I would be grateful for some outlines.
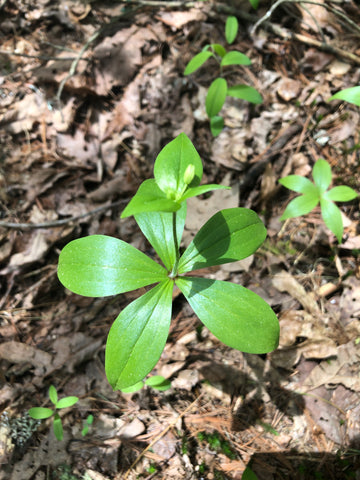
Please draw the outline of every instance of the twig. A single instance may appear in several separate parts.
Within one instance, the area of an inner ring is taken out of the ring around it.
[[[0,49],[0,54],[2,54],[10,56],[16,56],[35,59],[49,61],[49,60],[60,61],[73,61],[77,60],[77,57],[58,57],[54,56],[36,55],[32,55],[10,51],[2,49]],[[88,61],[89,61],[89,59],[82,58],[79,60]]]
[[[125,199],[123,199],[112,203],[108,205],[104,205],[95,209],[80,215],[74,216],[66,219],[44,222],[36,224],[26,223],[16,223],[12,222],[0,221],[0,228],[5,228],[19,230],[45,229],[48,228],[58,228],[86,217],[94,215],[112,208],[117,206],[128,201]]]

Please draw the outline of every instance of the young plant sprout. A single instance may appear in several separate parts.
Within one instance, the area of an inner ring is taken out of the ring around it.
[[[162,149],[154,163],[154,178],[145,180],[122,213],[122,218],[133,215],[143,233],[161,260],[162,265],[122,240],[102,235],[92,235],[72,241],[64,247],[59,257],[58,276],[63,285],[75,293],[91,297],[114,295],[152,285],[151,289],[124,308],[113,323],[108,336],[105,355],[105,368],[107,377],[112,388],[124,390],[143,380],[156,364],[166,343],[172,314],[172,293],[175,285],[179,288],[199,318],[220,341],[233,348],[249,353],[265,353],[274,350],[278,346],[279,324],[276,316],[268,304],[253,292],[237,284],[189,275],[194,270],[240,260],[254,253],[266,238],[266,229],[256,213],[246,208],[230,208],[219,211],[204,224],[181,256],[179,248],[184,228],[187,208],[186,199],[211,191],[228,187],[217,185],[200,185],[203,172],[202,162],[195,148],[188,137],[182,133]]]
[[[326,225],[335,235],[339,243],[341,243],[343,234],[343,223],[340,210],[334,202],[341,201],[343,202],[355,199],[358,195],[353,189],[347,186],[337,186],[328,190],[332,177],[331,166],[323,159],[319,159],[314,165],[312,173],[314,183],[305,177],[297,175],[290,175],[279,180],[279,183],[289,189],[302,194],[291,201],[287,206],[280,219],[284,220],[304,215],[310,212],[320,203],[322,217]]]

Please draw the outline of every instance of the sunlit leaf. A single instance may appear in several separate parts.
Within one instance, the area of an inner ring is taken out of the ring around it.
[[[51,417],[54,413],[54,411],[53,410],[49,408],[39,407],[32,407],[34,408],[30,408],[28,412],[30,417],[34,419],[39,419],[37,420],[45,419]]]
[[[49,397],[51,401],[54,405],[56,404],[58,400],[58,396],[56,388],[52,385],[49,388]]]
[[[277,348],[279,337],[279,323],[276,316],[268,304],[260,297],[253,292],[241,286],[228,282],[203,278],[177,277],[176,283],[199,318],[212,333],[221,341],[227,345],[238,350],[249,353],[267,353]]]
[[[217,115],[215,116],[210,118],[210,128],[211,132],[214,137],[218,136],[220,134],[224,127],[224,121],[223,117]]]
[[[167,378],[166,380],[163,376],[157,375],[153,376],[152,376],[145,380],[145,384],[149,386],[150,386],[156,390],[161,391],[165,391],[171,388],[171,383]]]
[[[350,187],[346,186],[337,186],[326,192],[324,193],[323,198],[334,201],[341,201],[343,202],[350,201],[358,197],[358,196],[357,192]]]
[[[322,198],[320,202],[321,207],[321,211],[322,217],[327,227],[333,232],[337,239],[339,243],[341,243],[343,234],[343,224],[340,210],[332,201]]]
[[[216,116],[221,109],[225,101],[227,92],[227,84],[225,78],[216,78],[211,84],[208,90],[205,103],[206,109],[207,114],[209,118]]]
[[[319,195],[312,195],[308,194],[306,195],[302,195],[290,201],[280,219],[281,220],[285,220],[289,218],[293,218],[307,214],[315,208],[319,202]]]
[[[214,56],[212,52],[210,51],[202,51],[193,57],[189,62],[186,67],[184,71],[184,75],[188,75],[194,72],[204,64],[210,57]]]
[[[249,1],[251,5],[254,9],[257,9],[259,4],[259,0],[249,0]],[[243,476],[243,480],[245,480],[244,478]]]
[[[65,408],[71,407],[79,401],[79,398],[75,396],[68,396],[59,400],[56,404],[56,408],[60,409]]]
[[[328,162],[321,158],[314,164],[312,173],[314,181],[319,190],[320,193],[323,193],[329,186],[331,182],[332,175],[331,168]]]
[[[201,195],[208,192],[223,189],[231,189],[231,187],[221,185],[213,184],[209,184],[207,185],[203,185],[191,188],[188,189],[182,197],[181,200],[183,200],[196,196]]]
[[[132,246],[119,239],[102,235],[92,235],[75,240],[67,244],[62,250],[59,258],[58,273],[59,280],[68,289],[77,294],[92,297],[98,297],[122,293],[159,282],[167,278],[167,271],[160,265]]]
[[[258,478],[256,474],[252,471],[250,467],[246,467],[242,475],[242,480],[258,480]],[[250,0],[252,2],[256,0]]]
[[[279,183],[289,189],[299,193],[308,194],[318,195],[318,191],[316,185],[307,178],[302,176],[296,175],[290,175],[280,179]]]
[[[142,381],[140,381],[135,384],[129,387],[121,389],[122,392],[125,393],[133,393],[138,391],[142,389],[144,385],[144,382]]]
[[[242,53],[237,51],[230,51],[223,57],[221,62],[221,66],[238,65],[250,65],[251,61],[249,57]]]
[[[236,86],[229,87],[227,93],[227,95],[235,98],[242,99],[255,104],[261,104],[263,100],[261,94],[254,88],[250,86],[246,85],[234,85]]]
[[[352,87],[339,91],[328,100],[340,99],[338,100],[343,100],[356,105],[360,107],[360,86],[354,86],[356,87]]]
[[[61,441],[63,438],[63,428],[61,419],[58,414],[55,414],[53,422],[53,428],[55,436],[57,439],[57,440]]]
[[[211,44],[210,46],[215,52],[218,55],[222,58],[226,55],[226,49],[220,44]]]
[[[226,40],[228,44],[232,44],[234,41],[237,35],[238,31],[238,21],[236,17],[234,16],[229,16],[226,21],[225,30],[225,34]]]

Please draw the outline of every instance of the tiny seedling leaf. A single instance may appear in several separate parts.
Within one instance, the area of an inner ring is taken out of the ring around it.
[[[227,81],[223,78],[216,78],[211,84],[208,91],[205,102],[206,110],[208,117],[211,118],[217,115],[221,109],[224,104],[226,98],[227,90]]]
[[[229,87],[226,95],[236,98],[245,100],[255,104],[261,104],[263,100],[261,94],[254,88],[250,86],[246,85],[234,85],[236,86]]]
[[[178,270],[180,274],[201,268],[237,261],[247,257],[253,253],[264,242],[266,235],[266,229],[257,214],[252,210],[238,207],[236,208],[225,209],[218,212],[206,222],[196,235],[180,259]]]
[[[57,440],[61,441],[63,438],[63,428],[61,419],[59,415],[57,414],[55,414],[53,422],[53,428],[55,436],[57,439]]]
[[[336,99],[343,100],[356,105],[356,106],[360,106],[360,86],[356,86],[349,88],[345,89],[338,92],[329,99],[330,101]]]
[[[339,201],[343,202],[350,201],[358,197],[358,196],[357,192],[350,187],[344,185],[342,186],[337,186],[333,188],[327,192],[324,193],[323,198],[334,201]]]
[[[102,235],[92,235],[72,241],[62,249],[59,259],[58,274],[59,279],[64,286],[73,292],[87,297],[98,297],[118,294],[156,283],[167,278],[167,272],[163,267],[129,244],[119,239]]]
[[[234,41],[237,35],[238,31],[238,21],[236,17],[234,16],[229,16],[226,21],[225,30],[225,34],[226,40],[228,44],[232,44]]]
[[[322,198],[320,202],[321,208],[322,217],[327,227],[333,232],[337,239],[339,243],[341,243],[343,234],[343,224],[340,210],[332,201]]]
[[[296,175],[289,175],[289,176],[279,179],[279,183],[285,187],[296,192],[304,194],[309,194],[318,195],[318,190],[314,183],[307,178],[302,176]]]
[[[44,419],[49,418],[54,414],[54,411],[53,410],[49,408],[39,407],[33,407],[28,412],[31,418],[40,420]]]
[[[184,75],[188,75],[194,72],[202,66],[210,57],[214,56],[212,52],[210,51],[202,51],[191,59],[187,65],[184,71]]]
[[[267,353],[277,348],[279,337],[279,322],[272,309],[263,299],[253,292],[239,285],[228,282],[204,278],[178,277],[175,282],[199,318],[212,333],[221,341],[231,347],[247,353]]]
[[[49,397],[51,401],[55,406],[58,400],[58,396],[56,388],[52,385],[49,388]]]
[[[123,388],[121,389],[122,393],[134,393],[142,389],[144,385],[143,381],[139,381],[133,385],[126,388]]]
[[[221,62],[221,66],[240,65],[251,65],[251,61],[249,57],[242,53],[237,51],[230,51],[223,57]]]
[[[312,195],[306,194],[308,195],[302,195],[290,201],[280,219],[281,220],[287,220],[285,219],[301,216],[307,214],[315,208],[319,202],[319,196]]]
[[[58,409],[67,408],[72,406],[76,404],[79,400],[79,398],[75,396],[68,396],[59,400],[56,404],[56,408]]]
[[[321,193],[325,192],[329,186],[331,182],[332,175],[331,168],[328,162],[324,159],[320,158],[314,165],[312,173],[314,181],[319,190],[320,194]]]
[[[122,311],[113,324],[108,335],[105,356],[105,369],[108,380],[113,389],[123,389],[131,386],[141,380],[150,372],[157,362],[165,345],[168,334],[171,318],[173,281],[168,279],[155,287],[131,303]]]
[[[219,116],[215,116],[211,118],[210,119],[210,129],[213,136],[215,137],[219,135],[223,129],[224,125],[224,121],[223,117]]]
[[[215,52],[218,55],[222,58],[226,55],[226,49],[220,44],[211,44],[210,46]]]

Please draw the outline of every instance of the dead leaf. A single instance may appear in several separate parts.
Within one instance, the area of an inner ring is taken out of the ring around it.
[[[283,270],[275,275],[272,282],[275,288],[282,292],[285,291],[287,292],[295,299],[310,313],[311,313],[317,317],[320,315],[320,310],[313,296],[312,292],[307,292],[301,284],[288,272]]]

